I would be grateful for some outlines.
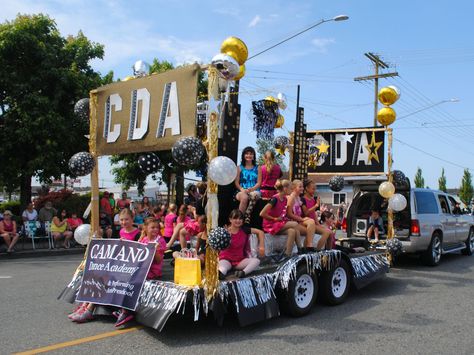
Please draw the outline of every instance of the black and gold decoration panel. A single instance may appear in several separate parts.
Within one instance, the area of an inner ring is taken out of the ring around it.
[[[371,174],[384,172],[385,154],[385,128],[350,128],[346,129],[329,130],[313,131],[307,131],[306,138],[310,141],[319,136],[325,142],[316,147],[325,149],[317,150],[319,152],[317,164],[308,167],[308,173],[326,173],[330,174],[341,173],[352,173],[357,174],[364,173]]]
[[[298,179],[302,180],[306,178],[308,171],[308,154],[307,131],[306,133],[307,126],[304,122],[304,108],[300,107],[299,106],[297,118],[295,124],[295,129],[293,137],[294,143],[293,149],[292,170],[292,179]]]

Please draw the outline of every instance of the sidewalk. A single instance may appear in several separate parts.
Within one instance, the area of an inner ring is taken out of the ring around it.
[[[68,249],[61,248],[49,249],[47,243],[40,243],[36,242],[36,249],[32,249],[32,245],[30,240],[25,240],[24,244],[21,239],[15,246],[16,251],[7,255],[6,250],[4,243],[0,247],[0,261],[11,259],[40,257],[49,256],[74,255],[82,255],[85,251],[85,247],[77,245],[76,247],[72,247]]]

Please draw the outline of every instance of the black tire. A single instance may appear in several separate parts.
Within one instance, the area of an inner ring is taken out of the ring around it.
[[[428,248],[422,255],[422,260],[425,265],[431,266],[435,266],[439,265],[441,259],[442,249],[442,239],[441,235],[437,232],[435,232],[432,237],[430,244]]]
[[[280,308],[286,313],[292,316],[297,317],[303,316],[309,313],[316,300],[318,291],[318,282],[316,276],[308,274],[306,264],[301,264],[297,267],[296,278],[290,281],[287,290],[281,290],[281,297],[279,298]]]
[[[473,254],[474,250],[474,228],[471,228],[469,232],[468,237],[465,243],[466,244],[466,248],[461,251],[463,255],[471,256]]]
[[[338,305],[343,303],[347,297],[349,293],[350,289],[351,277],[351,271],[347,263],[343,258],[340,263],[334,270],[326,271],[321,274],[320,280],[321,298],[323,302],[329,305]]]

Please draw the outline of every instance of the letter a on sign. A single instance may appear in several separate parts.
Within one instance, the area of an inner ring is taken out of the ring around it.
[[[140,89],[132,91],[131,109],[130,118],[130,123],[128,135],[128,140],[139,140],[144,137],[148,130],[149,123],[150,101],[150,95],[149,91],[145,88]],[[138,118],[138,110],[140,100],[141,102],[141,114]]]
[[[177,135],[181,134],[179,109],[177,87],[176,82],[166,83],[164,88],[162,105],[158,127],[157,133],[156,137],[164,137],[166,129],[171,129],[171,135]]]
[[[120,135],[121,124],[115,124],[111,130],[112,122],[112,108],[114,105],[116,113],[117,112],[122,110],[122,98],[117,94],[111,94],[107,99],[105,105],[104,130],[104,138],[106,139],[107,143],[111,143],[116,142]]]

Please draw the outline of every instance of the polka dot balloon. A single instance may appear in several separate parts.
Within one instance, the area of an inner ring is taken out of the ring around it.
[[[331,177],[328,183],[331,190],[337,192],[341,191],[344,187],[344,178],[341,176],[337,175],[332,177]]]
[[[74,107],[74,113],[79,120],[89,123],[89,102],[90,102],[89,98],[84,98],[77,101]]]
[[[200,161],[204,153],[205,149],[201,142],[200,138],[192,137],[185,137],[176,141],[172,148],[172,156],[175,161],[179,164],[183,166],[196,166]]]
[[[83,176],[87,175],[91,173],[95,165],[94,159],[90,153],[86,152],[79,152],[72,156],[69,161],[69,168],[71,172],[74,176]]]
[[[225,228],[221,227],[217,227],[213,229],[212,229],[209,235],[208,239],[208,243],[210,247],[217,251],[220,251],[225,249],[229,247],[231,240],[231,236],[230,234]]]
[[[138,163],[142,171],[147,174],[152,174],[157,172],[159,168],[160,164],[160,161],[158,157],[155,153],[147,153],[138,157]]]

